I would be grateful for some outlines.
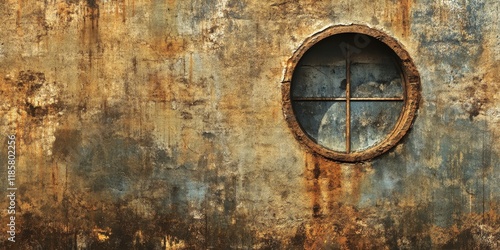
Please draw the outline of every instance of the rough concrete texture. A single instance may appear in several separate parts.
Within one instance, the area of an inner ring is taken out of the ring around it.
[[[387,0],[325,1],[301,0],[182,0],[143,1],[139,0],[71,0],[61,1],[5,0],[0,7],[0,112],[1,155],[2,163],[0,217],[2,249],[408,249],[498,249],[500,245],[500,143],[500,95],[498,79],[500,69],[499,2],[482,0],[402,1]],[[398,40],[413,58],[421,77],[421,101],[413,127],[397,146],[385,154],[365,163],[349,164],[337,163],[312,154],[295,139],[283,116],[282,108],[281,83],[287,60],[307,37],[329,26],[350,23],[366,25],[382,31]],[[6,173],[7,137],[16,134],[17,156],[16,243],[7,241],[8,206]]]

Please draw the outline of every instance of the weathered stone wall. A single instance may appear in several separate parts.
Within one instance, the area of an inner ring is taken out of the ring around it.
[[[365,0],[341,1],[283,0],[262,1],[209,0],[162,1],[116,0],[17,1],[5,0],[0,7],[0,126],[2,162],[0,212],[2,248],[7,249],[250,249],[465,248],[498,249],[500,245],[500,144],[500,96],[498,78],[500,70],[499,3],[495,1]],[[366,25],[384,32],[398,40],[411,55],[421,75],[422,97],[417,116],[409,133],[393,150],[371,161],[360,164],[337,163],[312,154],[295,139],[283,116],[281,83],[287,60],[306,38],[328,26],[351,23]],[[16,134],[16,243],[8,242],[7,138],[11,134]]]

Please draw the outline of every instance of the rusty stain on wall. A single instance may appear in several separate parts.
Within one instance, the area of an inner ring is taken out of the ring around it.
[[[50,2],[8,0],[0,9],[0,92],[2,99],[0,110],[0,161],[7,158],[7,136],[15,133],[17,140],[16,243],[9,242],[3,226],[0,235],[0,249],[352,249],[358,248],[498,249],[500,244],[499,190],[500,119],[498,74],[500,61],[498,3],[493,1],[391,1],[387,0],[367,1],[249,1],[221,0],[199,1],[126,1],[76,0]],[[287,61],[304,40],[327,27],[351,23],[368,26],[393,36],[412,57],[421,78],[421,102],[412,128],[397,146],[380,156],[364,163],[339,163],[308,152],[295,138],[282,114],[281,82]],[[0,225],[7,225],[6,164],[2,162],[1,173]]]

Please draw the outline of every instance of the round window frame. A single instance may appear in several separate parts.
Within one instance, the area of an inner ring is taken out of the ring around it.
[[[341,25],[329,27],[307,38],[293,54],[291,58],[288,60],[281,85],[284,117],[296,138],[300,143],[305,145],[314,152],[327,158],[338,161],[345,162],[360,162],[369,160],[378,156],[386,152],[398,144],[401,139],[405,136],[411,127],[416,115],[420,99],[420,76],[414,63],[409,54],[398,41],[381,31],[362,25],[353,24],[351,25]],[[388,46],[398,56],[403,78],[403,90],[404,94],[403,107],[395,126],[389,134],[380,142],[364,150],[346,153],[332,150],[322,146],[309,137],[302,128],[297,120],[292,105],[291,94],[291,87],[293,74],[300,60],[306,52],[323,39],[343,33],[356,33],[374,38]]]

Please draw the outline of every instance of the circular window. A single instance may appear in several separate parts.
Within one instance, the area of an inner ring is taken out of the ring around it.
[[[381,32],[365,26],[351,25],[331,27],[307,39],[289,60],[282,86],[285,117],[295,134],[296,138],[317,153],[334,160],[352,162],[368,160],[385,152],[395,145],[403,137],[410,127],[418,105],[420,80],[418,73],[409,55],[397,41]]]

